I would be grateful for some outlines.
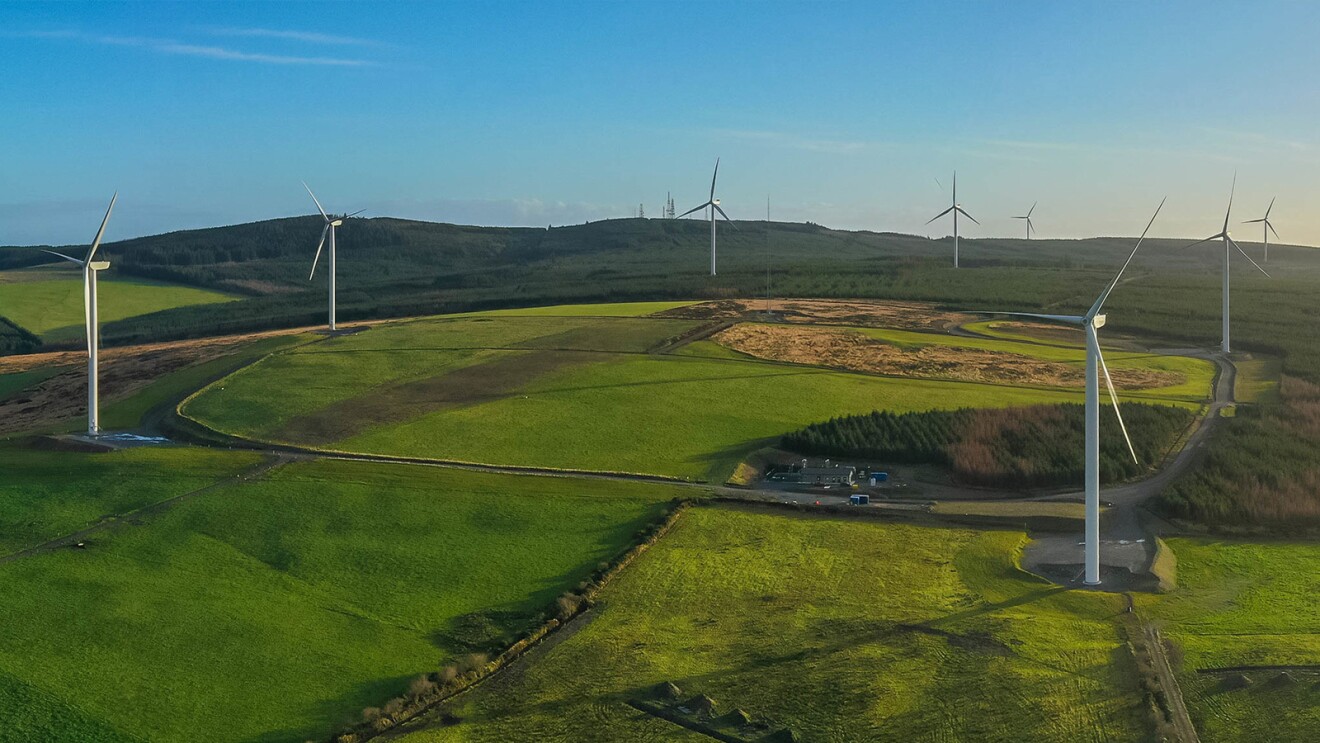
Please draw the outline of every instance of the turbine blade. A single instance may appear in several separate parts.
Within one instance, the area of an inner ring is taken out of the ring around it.
[[[1231,213],[1231,209],[1235,190],[1236,172],[1235,171],[1230,192],[1230,197],[1222,231],[1224,233],[1228,233],[1228,225]]]
[[[1038,202],[1034,202],[1031,208],[1028,212],[1027,217],[1029,218],[1034,211],[1035,206],[1039,203]]]
[[[84,261],[72,257],[55,251],[45,249],[41,249],[41,252],[47,253],[64,259],[80,266],[84,265]]]
[[[366,211],[366,209],[362,209],[350,214],[344,214],[343,219],[347,219],[358,215]]]
[[[1277,239],[1279,236],[1277,232],[1274,228],[1272,224],[1267,219],[1264,225],[1270,230],[1268,231],[1272,232]]]
[[[716,179],[718,174],[719,160],[720,160],[717,156],[717,162],[716,162],[712,179],[712,182],[710,194],[710,201],[714,201],[715,195]]]
[[[975,311],[979,314],[986,314],[1017,317],[1023,317],[1076,326],[1080,326],[1084,324],[1086,318],[1079,316],[1074,316],[1017,312],[985,311]]]
[[[980,223],[973,217],[963,209],[959,206],[956,206],[957,211],[975,223],[979,225]]]
[[[1192,243],[1179,248],[1179,252],[1186,250],[1192,247],[1219,239],[1223,238],[1223,232]]]
[[[942,192],[943,188],[942,184],[936,176],[934,179],[937,184],[937,185]]]
[[[1265,214],[1265,219],[1268,219],[1270,213],[1273,205],[1277,197],[1272,198],[1270,203]]]
[[[323,229],[322,235],[315,254],[314,259],[309,276],[309,281],[313,278],[316,266],[323,247],[325,243],[326,235],[331,228],[328,222]]]
[[[87,262],[91,261],[100,244],[110,216],[117,200],[117,191],[113,196],[106,213],[93,241],[89,250],[86,260]]]
[[[319,203],[319,202],[310,188],[305,182],[302,182],[304,186],[316,205],[320,213],[326,221],[329,221],[329,217]]]
[[[1119,425],[1130,453],[1135,464],[1140,464],[1129,435],[1122,418],[1119,404],[1113,383],[1102,353],[1099,348],[1099,344],[1094,327],[1088,325],[1088,331],[1095,340],[1097,356]]]
[[[1241,254],[1255,267],[1263,274],[1269,277],[1270,275],[1258,264],[1230,237],[1228,239],[1230,244]]]
[[[722,209],[719,205],[714,205],[714,207],[725,220],[725,221],[729,223],[732,228],[736,230],[737,229],[733,222]]]
[[[1034,234],[1035,230],[1032,222],[1028,216],[1026,223],[1029,234]]]
[[[1246,220],[1242,222],[1243,224],[1258,223],[1264,222],[1266,220],[1263,218],[1260,219]]]
[[[955,207],[952,206],[937,215],[929,220],[924,224],[929,224],[940,218],[953,211]]]
[[[1109,285],[1099,297],[1088,313],[1086,317],[1093,318],[1098,314],[1104,303],[1119,281],[1136,254],[1167,199],[1165,196],[1155,211],[1132,251],[1125,262]]]
[[[681,218],[697,211],[711,205],[712,202],[708,201],[681,214],[675,218]]]

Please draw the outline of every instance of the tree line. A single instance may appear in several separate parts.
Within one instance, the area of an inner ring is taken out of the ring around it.
[[[782,447],[801,454],[871,462],[939,465],[949,468],[956,480],[967,485],[1002,488],[1039,488],[1079,484],[1083,478],[1084,406],[1079,403],[1002,408],[896,413],[884,411],[840,417],[812,425],[783,437]],[[1113,418],[1101,425],[1100,468],[1102,484],[1134,478],[1160,462],[1194,417],[1185,408],[1125,402],[1121,407],[1140,463],[1134,463]]]

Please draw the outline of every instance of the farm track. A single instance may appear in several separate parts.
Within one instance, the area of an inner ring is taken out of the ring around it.
[[[1148,623],[1144,623],[1142,628],[1155,671],[1168,703],[1172,724],[1178,737],[1178,743],[1200,743],[1199,737],[1188,713],[1181,690],[1168,658],[1163,639],[1158,629]]]

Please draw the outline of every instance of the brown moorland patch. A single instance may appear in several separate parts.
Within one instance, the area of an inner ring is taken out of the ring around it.
[[[889,344],[843,328],[748,324],[738,324],[715,335],[713,339],[726,347],[761,359],[822,366],[853,371],[897,376],[922,377],[963,381],[1067,387],[1083,387],[1085,371],[1081,366],[1042,360],[1014,353],[942,346],[932,346],[910,349]],[[1183,382],[1182,376],[1171,372],[1135,369],[1110,369],[1115,383],[1125,389],[1144,389],[1174,385]]]
[[[61,372],[0,401],[0,434],[29,431],[49,423],[70,419],[86,413],[86,351],[58,351],[45,353],[0,357],[0,375],[50,367],[65,368]],[[102,404],[128,397],[166,375],[183,368],[215,359],[233,352],[237,348],[265,337],[303,332],[307,329],[297,329],[101,349],[99,356],[100,365],[99,386]]]
[[[775,299],[770,306],[777,319],[791,323],[816,324],[831,324],[918,330],[946,330],[974,320],[972,315],[941,310],[930,303],[865,300]],[[726,299],[681,307],[657,313],[653,316],[698,319],[734,319],[764,313],[767,305],[765,299]]]

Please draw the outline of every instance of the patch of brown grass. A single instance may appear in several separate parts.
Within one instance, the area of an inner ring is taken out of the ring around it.
[[[726,347],[762,359],[814,365],[867,373],[978,382],[1065,387],[1083,387],[1085,371],[1081,366],[1042,360],[1014,353],[942,346],[932,346],[910,349],[889,344],[843,328],[740,324],[714,335],[713,339]],[[1174,385],[1182,381],[1179,374],[1161,371],[1132,369],[1111,369],[1115,383],[1125,389],[1144,389]]]
[[[777,299],[770,302],[770,308],[779,320],[797,324],[830,324],[917,330],[946,330],[973,320],[972,316],[960,313],[944,311],[930,303],[862,300]],[[698,319],[736,319],[765,313],[767,304],[765,299],[726,299],[681,307],[659,313],[655,316]]]

